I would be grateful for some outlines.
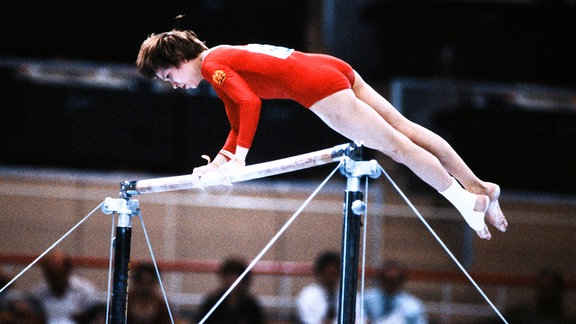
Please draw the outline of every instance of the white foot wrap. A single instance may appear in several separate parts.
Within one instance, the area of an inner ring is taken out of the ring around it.
[[[478,212],[474,210],[478,196],[467,191],[454,179],[452,185],[444,191],[440,192],[450,203],[452,203],[461,214],[470,227],[476,231],[484,230],[485,224],[484,219],[485,211]]]

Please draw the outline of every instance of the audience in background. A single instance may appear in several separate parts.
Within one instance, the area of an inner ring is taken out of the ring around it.
[[[374,324],[425,324],[427,321],[424,305],[414,296],[404,291],[403,286],[407,278],[407,274],[399,262],[393,260],[385,263],[383,267],[379,270],[378,277],[379,285],[366,290],[364,300],[364,311],[367,322]]]
[[[20,324],[24,323],[29,324],[43,324],[47,323],[45,312],[42,306],[38,300],[29,294],[24,294],[24,296],[17,294],[12,294],[11,287],[7,287],[0,295],[0,324]],[[11,281],[7,275],[0,271],[0,288],[4,287]]]
[[[35,289],[33,293],[36,299],[42,304],[47,316],[48,324],[63,324],[74,323],[74,316],[86,310],[97,302],[96,295],[96,290],[92,284],[86,280],[73,274],[73,266],[70,258],[63,250],[55,249],[44,257],[40,262],[45,281],[40,286]]]
[[[506,320],[512,324],[518,323],[527,324],[576,324],[576,318],[569,318],[565,310],[564,299],[564,293],[565,285],[563,276],[559,271],[552,269],[545,268],[540,270],[536,276],[535,291],[535,298],[533,303],[520,305],[513,308],[503,314]],[[495,320],[489,323],[496,322]]]
[[[251,277],[249,272],[208,318],[205,323],[210,324],[257,324],[266,323],[265,315],[264,311],[256,297],[250,293]],[[206,297],[199,308],[197,322],[204,318],[222,296],[248,267],[245,261],[239,258],[232,257],[224,260],[219,269],[218,274],[220,283],[217,289]]]
[[[33,293],[7,298],[6,290],[0,296],[0,324],[65,324],[69,323],[86,324],[106,324],[106,304],[96,300],[96,291],[90,283],[73,274],[72,260],[61,249],[55,249],[40,262],[45,280]],[[390,260],[377,273],[378,286],[367,288],[364,295],[363,324],[427,324],[427,318],[423,302],[403,289],[407,279],[407,272],[397,260]],[[303,288],[296,298],[296,312],[298,323],[307,324],[331,324],[337,322],[339,286],[341,275],[341,258],[339,252],[325,250],[316,257],[313,268],[314,282]],[[534,302],[513,307],[503,315],[509,323],[537,324],[576,324],[576,319],[568,317],[564,303],[565,280],[560,272],[552,269],[542,269],[536,277]],[[167,307],[160,291],[156,271],[151,263],[139,263],[131,271],[128,300],[127,323],[160,324],[171,323]],[[266,324],[264,311],[257,298],[250,293],[251,277],[249,273],[208,318],[205,324]],[[195,320],[200,321],[245,270],[247,266],[244,260],[232,257],[224,260],[220,266],[218,273],[220,283],[218,288],[204,298]],[[9,281],[8,277],[0,272],[0,289]],[[359,324],[361,308],[357,297],[356,317]],[[492,323],[501,322],[496,317],[479,323]],[[176,323],[189,323],[184,319],[174,318]]]
[[[131,271],[131,282],[129,286],[127,319],[128,323],[151,324],[158,324],[171,323],[171,321],[166,303],[160,290],[158,278],[154,265],[149,263],[139,263]]]
[[[83,312],[75,316],[75,320],[77,324],[106,324],[107,305],[104,303],[100,303],[94,305]]]
[[[341,263],[340,253],[333,251],[326,251],[319,254],[315,259],[313,271],[315,281],[303,288],[297,297],[296,302],[296,313],[299,323],[308,324],[318,324],[335,323],[337,318],[338,310],[338,301]],[[357,298],[356,311],[357,322],[359,323],[360,315],[360,307],[358,306],[359,298]]]
[[[0,294],[0,316],[2,313],[2,311],[6,310],[6,309],[8,305],[8,296],[10,291],[10,287],[8,287],[1,293]],[[4,288],[10,281],[9,276],[4,273],[0,270],[0,289]]]
[[[13,299],[7,302],[6,308],[0,312],[0,323],[5,324],[47,324],[48,322],[44,309],[39,301],[32,296],[28,295],[28,296]]]

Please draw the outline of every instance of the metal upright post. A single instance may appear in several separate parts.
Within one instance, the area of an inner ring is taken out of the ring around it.
[[[347,183],[345,195],[345,204],[343,221],[341,278],[340,283],[338,323],[343,324],[354,323],[356,318],[356,302],[358,269],[358,255],[360,243],[361,223],[361,217],[365,211],[365,204],[361,190],[361,179],[367,176],[374,178],[378,177],[381,171],[376,161],[362,161],[362,146],[356,145],[349,150],[347,157],[342,160],[341,173],[347,177]]]
[[[127,324],[128,283],[132,224],[132,216],[138,213],[138,200],[128,200],[128,198],[121,198],[117,199],[107,198],[102,207],[102,211],[107,214],[114,212],[118,213],[118,217],[116,231],[116,235],[114,241],[114,247],[115,251],[112,290],[112,298],[110,308],[110,323],[115,324]],[[126,195],[122,191],[121,196]]]

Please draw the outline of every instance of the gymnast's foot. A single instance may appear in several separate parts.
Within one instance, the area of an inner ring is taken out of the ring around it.
[[[486,215],[490,205],[490,197],[484,193],[488,190],[478,190],[475,192],[464,189],[457,180],[453,179],[453,183],[447,188],[445,190],[439,191],[460,213],[469,226],[474,230],[481,239],[491,240],[491,235],[485,222]]]
[[[501,232],[505,232],[507,229],[508,223],[502,212],[498,201],[500,194],[500,187],[496,184],[488,182],[483,182],[482,185],[484,187],[471,191],[478,194],[486,194],[489,198],[489,203],[488,208],[485,215],[485,221],[493,226]],[[477,232],[480,237],[482,237],[487,233],[489,234],[488,228],[484,228],[486,229]]]
[[[487,210],[486,215],[486,219],[489,223],[502,232],[505,232],[507,229],[508,223],[502,212],[499,204],[498,199],[500,195],[500,188],[497,184],[491,183],[485,183],[488,189],[487,193],[490,199],[490,203]]]

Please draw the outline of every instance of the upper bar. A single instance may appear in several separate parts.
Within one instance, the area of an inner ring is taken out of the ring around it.
[[[342,156],[347,155],[356,148],[356,144],[351,143],[339,145],[326,149],[281,159],[247,166],[234,170],[229,174],[228,178],[231,183],[255,179],[300,170],[333,162],[338,161]],[[223,183],[222,176],[219,172],[211,172],[202,176],[200,180],[200,186],[198,186],[192,181],[194,178],[191,174],[186,175],[151,179],[127,182],[121,183],[121,189],[120,196],[127,199],[133,196],[143,194],[188,189],[218,185]]]

